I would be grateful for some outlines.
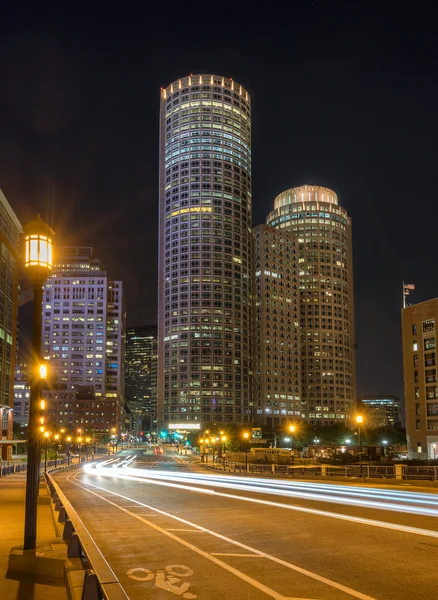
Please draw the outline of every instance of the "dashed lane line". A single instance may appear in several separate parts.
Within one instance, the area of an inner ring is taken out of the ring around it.
[[[162,515],[173,519],[239,547],[299,573],[360,600],[377,600],[372,597],[288,562],[239,542],[181,518],[113,491],[98,486],[87,481],[86,485],[132,502],[154,511]],[[233,574],[276,600],[306,600],[295,598],[286,597],[221,560],[209,553],[151,522],[125,508],[79,483],[71,480],[69,474],[67,478],[71,483],[100,498],[109,504],[128,514],[198,554]],[[80,473],[75,473],[74,480]]]

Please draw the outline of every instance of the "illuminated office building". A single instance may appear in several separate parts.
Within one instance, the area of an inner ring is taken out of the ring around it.
[[[365,411],[366,414],[367,424],[374,423],[374,426],[401,426],[400,405],[400,397],[393,395],[365,395],[357,397],[357,403],[358,411]]]
[[[157,325],[126,328],[125,374],[125,393],[127,402],[133,417],[133,433],[137,438],[142,430],[151,431],[156,421],[156,390],[157,386],[156,377],[157,343]]]
[[[437,351],[438,305],[438,298],[402,308],[402,338],[406,424],[406,432],[408,451],[408,457],[414,459],[438,459],[438,400],[436,355]]]
[[[17,358],[15,369],[14,388],[14,422],[19,424],[21,426],[27,426],[29,422],[30,383],[30,375],[29,370],[26,364],[19,360],[19,356]]]
[[[337,196],[332,190],[318,186],[304,185],[281,192],[274,201],[274,210],[268,215],[267,224],[280,230],[294,233],[297,238],[297,253],[300,302],[301,352],[301,372],[302,396],[304,407],[302,418],[311,423],[328,426],[349,421],[356,404],[355,391],[355,356],[351,221],[345,209],[339,206]]]
[[[14,381],[18,300],[18,271],[19,249],[19,235],[22,231],[22,226],[6,198],[0,190],[0,244],[1,248],[0,261],[0,459],[10,459],[12,455],[14,394]]]
[[[124,430],[124,399],[125,313],[122,282],[110,280],[99,258],[95,257],[91,247],[65,247],[53,266],[52,274],[45,284],[43,311],[43,340],[42,353],[49,366],[48,388],[43,392],[47,400],[47,418],[49,423],[63,427],[79,428],[97,433],[108,433],[114,426],[119,431]]]
[[[158,398],[159,426],[177,423],[200,426],[202,422],[244,423],[251,419],[252,358],[251,353],[251,249],[252,237],[251,196],[251,103],[247,91],[232,79],[210,74],[185,76],[161,90],[160,133],[160,175],[159,220]]]
[[[254,307],[253,311],[254,333],[254,419],[258,424],[270,426],[274,428],[296,420],[301,420],[302,406],[301,401],[299,307],[297,268],[297,247],[295,235],[286,231],[263,225],[254,228],[254,288],[253,293]]]

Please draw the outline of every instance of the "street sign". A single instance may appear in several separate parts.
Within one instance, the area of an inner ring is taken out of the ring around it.
[[[252,428],[252,439],[258,439],[258,440],[262,438],[262,429],[260,428]]]

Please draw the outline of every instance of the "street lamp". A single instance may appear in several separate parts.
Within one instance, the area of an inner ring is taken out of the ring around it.
[[[55,468],[57,468],[57,463],[59,444],[59,434],[55,434],[54,436],[55,442]]]
[[[244,432],[243,435],[245,442],[245,466],[246,472],[248,469],[248,444],[249,434],[248,432]]]
[[[221,439],[222,441],[222,455],[226,454],[225,453],[226,443],[227,439],[226,435],[222,435]]]
[[[46,431],[44,432],[45,444],[45,453],[44,470],[45,475],[47,471],[47,463],[48,445],[48,440],[50,435],[48,431]]]
[[[81,465],[81,458],[82,440],[82,436],[78,437],[78,455],[79,465]]]
[[[24,549],[36,549],[37,514],[37,502],[39,487],[41,455],[37,420],[39,416],[39,403],[41,391],[41,379],[47,377],[47,370],[40,373],[41,354],[42,326],[43,286],[52,269],[52,240],[54,233],[49,226],[39,216],[35,219],[29,222],[24,228],[25,258],[25,268],[32,283],[34,296],[32,343],[32,354],[31,358],[32,370],[30,385],[28,438],[28,465],[26,479],[26,493],[24,539]]]
[[[68,436],[66,439],[66,445],[67,463],[68,468],[70,465],[70,450],[71,436]]]
[[[361,441],[361,425],[363,421],[363,416],[361,415],[357,415],[356,417],[356,421],[358,428],[358,445],[359,457],[360,475],[361,477],[362,471],[362,462]]]
[[[199,442],[200,444],[201,462],[204,462],[204,457],[205,449],[204,445],[205,441],[204,438],[200,438]]]
[[[290,425],[289,428],[290,433],[291,449],[291,457],[292,463],[294,462],[293,443],[293,435],[295,431],[295,427],[294,425]]]
[[[88,463],[89,458],[90,444],[89,446],[91,439],[92,438],[88,437],[86,439],[87,447],[87,451],[86,460]]]

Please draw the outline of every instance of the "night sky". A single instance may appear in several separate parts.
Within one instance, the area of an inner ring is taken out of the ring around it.
[[[436,275],[438,61],[437,24],[426,3],[412,3],[404,10],[398,2],[299,2],[282,9],[266,3],[263,11],[252,13],[254,3],[167,3],[138,7],[133,3],[88,5],[11,3],[0,10],[0,187],[23,223],[39,212],[56,230],[56,242],[61,245],[93,245],[113,278],[124,280],[128,325],[156,323],[159,88],[188,73],[213,73],[234,78],[248,90],[252,97],[253,225],[263,223],[278,192],[306,183],[331,187],[352,218],[357,352],[358,393],[386,393],[403,395],[400,323],[403,281],[417,285],[409,300],[418,302],[438,296],[438,281]]]

